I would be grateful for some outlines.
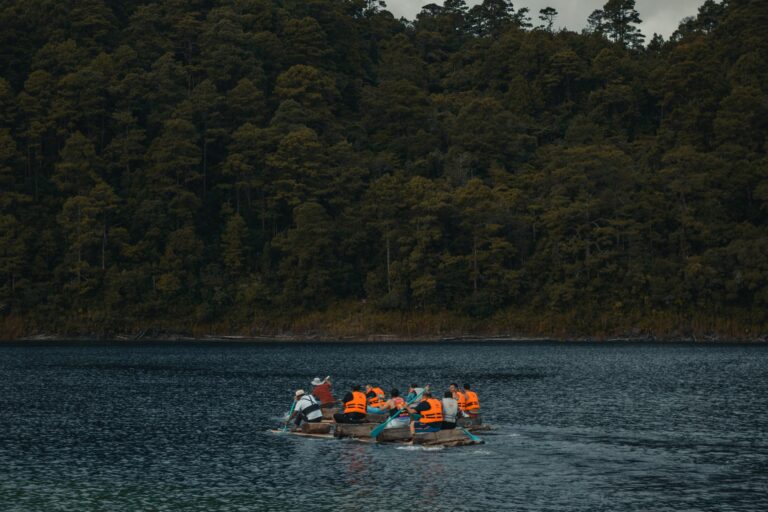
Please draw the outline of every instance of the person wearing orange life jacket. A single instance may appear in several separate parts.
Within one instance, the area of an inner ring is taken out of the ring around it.
[[[375,387],[370,384],[366,384],[365,389],[366,389],[367,405],[367,414],[383,414],[388,410],[384,408],[384,404],[386,403],[385,394],[383,390],[379,387]]]
[[[449,387],[449,391],[452,393],[453,397],[457,402],[458,407],[459,411],[459,417],[466,415],[465,411],[465,407],[467,399],[466,395],[461,391],[456,383],[452,383]]]
[[[354,385],[349,393],[343,397],[342,402],[344,407],[343,412],[334,414],[334,419],[336,423],[361,423],[365,421],[366,417],[366,412],[367,400],[365,395],[360,389],[360,385]]]
[[[464,405],[464,410],[467,415],[471,418],[477,418],[480,413],[480,404],[478,396],[476,392],[472,391],[469,384],[464,384],[464,394],[466,397],[466,401]]]
[[[412,414],[419,414],[421,417],[410,425],[411,434],[435,432],[440,431],[443,420],[442,404],[440,400],[435,399],[430,392],[425,391],[419,404],[415,406],[408,406],[408,411]]]

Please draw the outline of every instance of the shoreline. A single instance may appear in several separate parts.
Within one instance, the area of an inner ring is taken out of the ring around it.
[[[21,342],[87,342],[130,343],[177,342],[202,343],[206,342],[241,343],[348,343],[371,344],[389,343],[396,344],[423,343],[549,343],[593,343],[597,344],[626,343],[638,344],[673,343],[718,344],[768,344],[768,337],[732,339],[713,336],[699,337],[694,336],[668,337],[644,336],[618,336],[610,337],[588,336],[556,337],[511,335],[420,335],[410,336],[383,334],[371,334],[367,336],[334,336],[326,334],[310,334],[240,335],[211,335],[197,336],[175,333],[165,333],[145,336],[124,334],[111,336],[82,335],[76,336],[51,333],[39,333],[11,339],[0,339],[0,343]]]
[[[32,314],[0,315],[0,340],[37,341],[61,340],[130,342],[152,340],[156,341],[297,342],[313,343],[342,342],[381,343],[426,342],[439,343],[462,342],[622,342],[645,343],[672,342],[725,343],[768,343],[768,322],[756,313],[742,312],[725,312],[714,314],[701,311],[693,315],[669,312],[651,312],[646,314],[620,315],[610,312],[594,315],[572,311],[558,313],[529,310],[510,310],[487,319],[472,318],[445,312],[382,312],[357,304],[339,304],[323,311],[255,316],[247,322],[228,320],[205,322],[188,319],[117,318],[94,313],[77,315],[66,318],[45,318]]]

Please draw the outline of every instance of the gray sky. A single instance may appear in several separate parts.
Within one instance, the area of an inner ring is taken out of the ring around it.
[[[636,6],[642,21],[640,28],[649,40],[654,32],[659,33],[667,38],[675,31],[680,21],[685,17],[696,15],[699,7],[703,4],[705,0],[636,0]],[[579,31],[586,26],[586,19],[593,10],[602,8],[607,0],[518,0],[513,2],[515,8],[529,7],[533,25],[539,24],[538,11],[543,8],[549,6],[554,7],[559,13],[556,23],[558,28],[565,27],[571,30]],[[387,8],[397,17],[405,17],[409,19],[414,19],[416,14],[420,11],[422,6],[432,2],[442,6],[443,0],[424,1],[420,0],[386,0]],[[482,0],[467,0],[467,4],[471,6]]]

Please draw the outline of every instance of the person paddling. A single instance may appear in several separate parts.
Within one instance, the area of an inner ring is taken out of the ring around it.
[[[320,404],[312,394],[308,394],[303,390],[300,389],[296,391],[295,396],[296,403],[292,414],[288,421],[295,417],[295,427],[300,427],[302,422],[313,423],[319,423],[322,419],[322,413]]]
[[[330,408],[334,407],[336,400],[332,393],[330,375],[321,381],[319,377],[314,378],[311,383],[313,387],[312,394],[317,398],[320,403],[322,408]]]
[[[408,395],[406,397],[406,401],[410,403],[414,401],[416,397],[423,393],[424,391],[429,389],[429,385],[424,388],[420,387],[416,383],[412,383],[409,389]]]
[[[386,401],[383,405],[383,409],[389,412],[389,416],[394,418],[386,425],[386,429],[407,427],[410,422],[410,417],[407,410],[401,410],[405,408],[406,404],[405,400],[401,397],[398,389],[393,388],[390,393],[391,398]]]
[[[379,387],[375,387],[370,384],[366,384],[365,389],[366,389],[367,407],[367,414],[383,414],[387,410],[383,407],[386,401],[384,391]]]
[[[334,419],[336,423],[361,423],[365,421],[366,417],[366,410],[367,400],[365,395],[360,389],[360,385],[354,385],[349,393],[344,396],[342,400],[344,407],[343,412],[334,414]]]
[[[412,414],[418,414],[421,416],[418,420],[411,423],[410,428],[412,436],[418,433],[423,433],[438,432],[441,428],[443,419],[442,406],[440,401],[434,398],[430,392],[425,391],[420,402],[415,406],[408,406],[408,411]]]

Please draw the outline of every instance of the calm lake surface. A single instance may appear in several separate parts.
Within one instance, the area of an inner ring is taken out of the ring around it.
[[[768,510],[768,345],[488,343],[414,344],[191,343],[89,344],[56,343],[14,344],[0,344],[0,510],[38,511],[59,510],[468,510],[592,511],[597,510]],[[481,446],[426,450],[269,434],[290,406],[293,390],[330,373],[337,398],[351,383],[372,383],[406,390],[411,380],[443,390],[451,381],[468,382],[478,389],[486,422],[496,426]]]

